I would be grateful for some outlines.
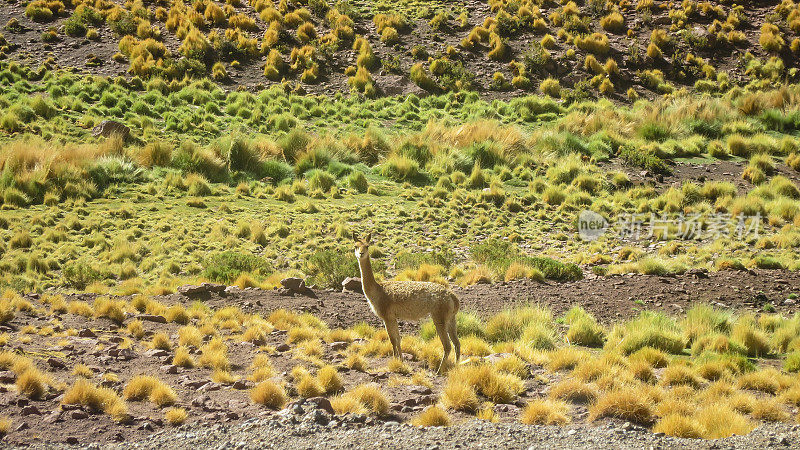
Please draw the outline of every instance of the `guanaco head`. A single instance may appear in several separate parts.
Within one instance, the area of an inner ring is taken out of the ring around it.
[[[357,234],[354,231],[353,238],[355,242],[355,253],[356,257],[360,260],[368,258],[369,253],[368,248],[370,244],[371,238],[371,232],[367,234],[366,238],[362,240],[358,238]]]

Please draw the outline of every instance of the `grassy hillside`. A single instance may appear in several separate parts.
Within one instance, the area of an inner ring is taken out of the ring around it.
[[[0,62],[3,143],[0,147],[2,223],[0,283],[23,290],[67,285],[77,289],[168,290],[199,277],[244,285],[270,285],[289,272],[313,276],[319,285],[336,286],[344,277],[358,273],[349,249],[351,231],[373,229],[380,238],[375,254],[389,276],[456,281],[463,284],[524,277],[572,279],[586,273],[672,273],[694,268],[798,268],[800,206],[798,141],[800,90],[795,86],[760,92],[733,90],[721,97],[678,96],[619,107],[606,100],[565,105],[540,95],[503,100],[482,100],[477,93],[450,93],[422,98],[410,96],[361,101],[354,97],[298,96],[275,88],[257,93],[226,92],[210,81],[148,81],[86,77]],[[593,209],[613,224],[627,217],[694,217],[708,224],[723,213],[730,233],[742,213],[749,228],[758,225],[759,234],[676,238],[678,224],[637,241],[611,233],[592,243],[574,239],[576,218],[582,209]],[[109,117],[132,126],[132,138],[93,138],[88,128]],[[240,261],[221,254],[227,250],[257,258]]]
[[[698,92],[723,92],[733,86],[766,87],[796,79],[800,46],[800,8],[792,1],[769,1],[745,6],[726,1],[697,1],[669,2],[653,0],[523,1],[491,0],[487,2],[387,1],[264,0],[121,2],[106,0],[9,1],[0,12],[0,57],[53,68],[73,68],[103,75],[175,80],[208,76],[228,86],[267,87],[277,85],[290,92],[332,93],[353,91],[369,97],[407,93],[477,90],[495,98],[535,91],[570,101],[601,97],[622,101],[653,97],[683,89]]]

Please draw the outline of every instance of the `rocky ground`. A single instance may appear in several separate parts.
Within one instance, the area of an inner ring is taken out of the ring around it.
[[[21,332],[26,325],[41,330],[52,324],[52,318],[22,314],[0,328],[0,332],[30,338],[13,340],[4,348],[28,355],[55,377],[69,383],[72,367],[79,363],[87,365],[97,378],[111,371],[123,381],[137,374],[154,375],[176,389],[180,406],[189,412],[189,422],[176,429],[165,423],[162,412],[145,403],[129,401],[130,423],[116,424],[105,414],[94,414],[80,407],[61,405],[57,392],[34,401],[20,396],[14,391],[14,372],[0,372],[0,414],[11,418],[12,431],[0,440],[0,446],[45,446],[71,444],[134,445],[152,448],[173,445],[222,448],[259,446],[289,448],[418,447],[422,448],[487,446],[512,448],[548,446],[583,448],[606,446],[625,448],[662,448],[697,447],[704,448],[800,445],[798,426],[784,424],[762,425],[747,437],[734,437],[718,442],[698,442],[653,435],[650,431],[615,421],[586,422],[586,406],[573,405],[573,425],[560,428],[523,426],[516,419],[527,401],[542,396],[547,387],[534,376],[525,382],[525,390],[514,403],[494,406],[501,424],[482,423],[463,413],[450,414],[457,425],[451,428],[419,429],[398,423],[406,421],[437,400],[444,378],[434,377],[433,389],[418,385],[388,383],[393,374],[386,369],[387,358],[371,358],[367,372],[340,369],[347,390],[360,383],[379,382],[390,399],[390,413],[384,417],[332,416],[327,399],[317,398],[314,404],[294,403],[276,414],[250,402],[247,392],[254,384],[244,378],[255,353],[253,343],[231,341],[228,350],[233,372],[243,377],[235,383],[226,385],[209,381],[211,370],[199,367],[186,369],[171,365],[172,352],[147,348],[146,344],[155,333],[164,332],[177,342],[178,324],[166,323],[161,316],[136,315],[145,324],[146,336],[131,349],[120,346],[128,332],[104,318],[91,320],[71,314],[61,314],[53,332],[74,328],[78,335],[66,339]],[[485,319],[502,310],[531,303],[546,306],[558,317],[575,304],[580,304],[605,324],[630,319],[646,308],[679,315],[695,302],[705,302],[738,311],[762,311],[767,303],[785,316],[798,312],[798,305],[788,296],[800,286],[800,275],[788,271],[757,271],[695,272],[673,277],[641,276],[590,277],[573,283],[518,282],[455,288],[463,309]],[[251,315],[257,313],[265,317],[278,308],[315,314],[333,328],[346,328],[363,321],[380,327],[361,293],[312,290],[301,294],[294,291],[227,288],[226,292],[198,289],[156,298],[165,305],[189,304],[200,298],[213,310],[232,305]],[[275,330],[259,345],[275,347],[270,357],[276,372],[285,378],[296,363],[296,346],[287,344],[286,331]],[[323,361],[336,366],[343,361],[338,342],[325,343]],[[404,323],[401,327],[403,334],[418,334],[418,324]],[[93,301],[94,294],[66,295],[66,300]],[[408,360],[412,370],[425,369],[425,362]],[[532,368],[532,374],[546,375],[543,368]],[[190,350],[197,357],[197,347]]]
[[[528,426],[515,423],[489,423],[473,420],[450,427],[434,427],[422,428],[390,421],[381,422],[359,416],[338,420],[318,409],[305,408],[301,405],[294,405],[270,417],[251,419],[234,426],[219,424],[205,424],[154,434],[140,442],[124,444],[120,446],[152,449],[161,448],[179,441],[182,446],[200,448],[285,448],[300,449],[405,448],[435,449],[446,448],[503,448],[507,449],[550,448],[588,449],[605,448],[632,449],[674,449],[681,448],[704,449],[734,448],[741,449],[764,448],[796,448],[800,443],[800,428],[796,425],[772,425],[759,427],[748,435],[716,440],[699,441],[653,434],[647,429],[625,422],[612,421],[600,426]]]

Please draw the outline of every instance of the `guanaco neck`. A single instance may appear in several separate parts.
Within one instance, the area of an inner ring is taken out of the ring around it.
[[[363,290],[369,301],[373,301],[378,300],[381,287],[375,280],[369,256],[367,254],[365,258],[359,258],[359,266]]]

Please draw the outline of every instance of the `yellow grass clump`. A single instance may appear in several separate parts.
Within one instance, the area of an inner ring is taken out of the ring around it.
[[[128,382],[123,392],[123,397],[127,400],[136,401],[140,401],[147,398],[153,403],[160,407],[172,405],[177,401],[177,395],[172,388],[154,376],[137,375]]]
[[[250,392],[250,397],[253,402],[257,404],[262,405],[275,410],[281,409],[285,404],[287,399],[285,391],[281,386],[269,380],[264,380],[255,386]]]
[[[81,405],[97,412],[103,412],[110,415],[115,421],[123,421],[128,419],[127,407],[123,399],[119,397],[115,391],[111,389],[96,386],[86,379],[80,378],[65,393],[62,400],[62,404],[69,405]]]
[[[448,426],[451,424],[451,420],[446,411],[438,406],[433,405],[424,409],[419,415],[412,419],[411,423],[416,426],[422,427],[437,426]]]
[[[185,422],[188,417],[187,411],[183,408],[169,408],[165,413],[165,419],[170,425],[175,426],[181,425]]]
[[[530,425],[562,425],[568,423],[570,420],[568,416],[568,407],[566,403],[547,399],[537,399],[529,402],[520,414],[520,421],[525,424]]]

